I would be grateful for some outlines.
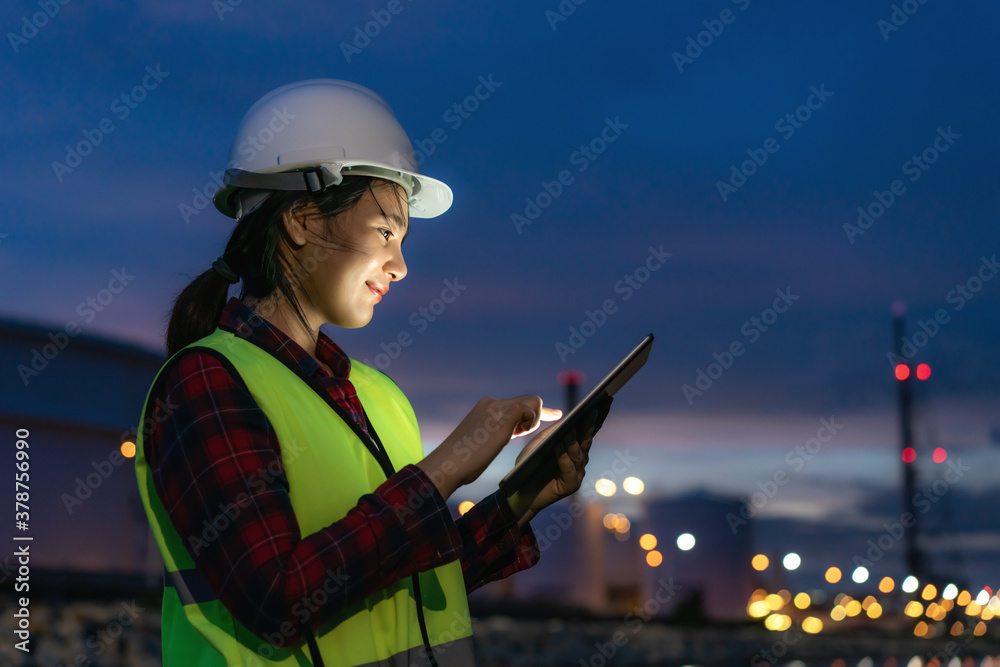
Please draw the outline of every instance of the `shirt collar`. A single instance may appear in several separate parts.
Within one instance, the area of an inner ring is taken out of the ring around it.
[[[232,333],[266,350],[281,361],[297,366],[308,378],[315,375],[328,376],[327,372],[317,363],[317,358],[333,370],[333,377],[349,379],[351,364],[347,354],[323,332],[319,332],[316,349],[316,358],[310,355],[297,343],[278,328],[244,304],[236,297],[232,297],[225,306],[220,317],[219,327]]]

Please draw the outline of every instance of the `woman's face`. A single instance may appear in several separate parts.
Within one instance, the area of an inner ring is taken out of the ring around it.
[[[402,279],[406,274],[401,245],[408,230],[408,207],[400,189],[383,185],[369,188],[355,207],[343,214],[333,225],[333,241],[344,248],[321,242],[311,232],[305,246],[295,251],[301,263],[298,270],[306,298],[303,307],[313,310],[307,313],[316,328],[323,323],[330,323],[343,328],[360,328],[372,319],[374,306],[384,297],[391,283]],[[311,215],[305,223],[321,238],[327,238],[323,221]]]

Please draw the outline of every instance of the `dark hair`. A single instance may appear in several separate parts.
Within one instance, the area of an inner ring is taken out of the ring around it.
[[[301,285],[302,274],[311,270],[300,263],[296,268],[289,264],[289,253],[282,251],[282,246],[295,247],[283,223],[284,212],[302,210],[312,203],[327,223],[327,241],[336,244],[339,249],[351,249],[342,241],[333,240],[335,217],[353,208],[369,189],[388,185],[405,201],[401,186],[392,182],[365,176],[345,176],[340,184],[317,193],[303,192],[274,192],[255,210],[238,221],[222,255],[226,262],[242,279],[241,299],[257,302],[268,298],[276,293],[290,303],[303,325],[309,327],[294,290],[295,285]],[[166,335],[167,355],[171,356],[181,349],[215,331],[227,299],[230,283],[211,267],[192,281],[175,299],[171,312]]]

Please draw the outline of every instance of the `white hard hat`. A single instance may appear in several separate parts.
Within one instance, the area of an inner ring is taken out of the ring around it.
[[[398,183],[406,190],[411,218],[433,218],[443,213],[453,204],[452,190],[443,182],[420,174],[411,143],[387,103],[374,92],[360,85],[336,79],[313,79],[285,85],[268,93],[253,105],[241,122],[231,149],[230,162],[239,166],[226,170],[223,184],[212,197],[216,207],[228,217],[240,218],[261,204],[272,191],[318,191],[341,182],[343,175],[373,176]]]

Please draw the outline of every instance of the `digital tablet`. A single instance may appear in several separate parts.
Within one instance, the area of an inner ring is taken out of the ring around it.
[[[499,486],[506,497],[510,497],[527,481],[543,467],[552,467],[554,472],[557,458],[560,454],[559,445],[568,438],[574,438],[577,426],[583,423],[592,408],[602,408],[602,402],[607,401],[647,362],[654,336],[649,334],[582,400],[564,417],[547,437],[540,443],[500,481]],[[599,414],[597,428],[603,423],[603,419]],[[604,406],[605,410],[610,406]]]

